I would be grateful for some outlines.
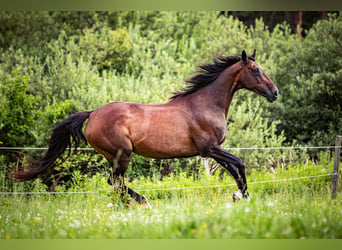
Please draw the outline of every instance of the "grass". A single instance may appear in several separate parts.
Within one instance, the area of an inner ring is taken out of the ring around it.
[[[158,178],[143,178],[134,180],[130,186],[146,196],[153,207],[150,209],[134,203],[130,208],[125,208],[118,203],[114,203],[105,180],[99,175],[87,180],[76,178],[75,190],[82,191],[98,190],[100,193],[84,194],[32,195],[9,195],[0,197],[0,239],[27,239],[42,238],[47,239],[80,238],[84,239],[99,238],[124,238],[128,239],[137,238],[166,238],[170,239],[197,238],[205,239],[214,238],[342,238],[342,213],[341,206],[342,198],[340,189],[336,199],[331,201],[330,194],[331,176],[279,182],[256,183],[249,185],[250,199],[232,203],[231,194],[237,187],[229,185],[234,183],[231,177],[208,176],[204,175],[196,180],[182,175],[171,176],[162,180]],[[325,166],[310,164],[292,166],[286,169],[279,169],[273,172],[261,172],[253,171],[248,176],[248,182],[268,181],[331,173],[331,164]],[[212,185],[228,185],[216,187],[195,188]],[[168,188],[179,188],[181,189],[163,190]],[[193,187],[189,189],[184,187]]]

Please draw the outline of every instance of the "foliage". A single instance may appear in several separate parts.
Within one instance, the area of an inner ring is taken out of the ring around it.
[[[328,20],[322,20],[316,23],[313,28],[307,31],[307,36],[303,41],[299,41],[291,46],[291,52],[280,58],[278,64],[282,69],[275,72],[274,77],[281,90],[281,98],[279,103],[275,104],[275,108],[272,113],[272,116],[280,120],[279,129],[284,130],[287,137],[290,141],[295,139],[302,144],[307,144],[318,145],[322,143],[326,144],[333,143],[336,135],[342,133],[341,126],[342,112],[341,108],[342,98],[342,56],[341,52],[342,46],[341,42],[342,26],[342,20],[341,16],[332,15]]]
[[[118,25],[118,18],[119,12],[96,12],[74,11],[64,11],[60,12],[44,11],[0,11],[0,47],[6,50],[11,49],[16,50],[20,49],[24,51],[25,55],[30,56],[35,56],[44,57],[48,50],[45,43],[56,40],[62,31],[68,36],[80,35],[84,29],[90,29],[93,27],[99,27],[105,23],[107,23],[115,29]]]
[[[127,32],[124,28],[113,30],[106,27],[97,27],[90,29],[84,29],[81,35],[73,36],[67,36],[65,32],[61,32],[57,40],[48,44],[48,47],[51,51],[53,61],[62,55],[66,53],[73,63],[77,65],[87,62],[90,67],[95,67],[100,73],[104,70],[113,69],[120,73],[124,71],[128,58],[129,60],[132,45]]]
[[[29,145],[34,142],[33,129],[36,116],[35,110],[39,100],[40,99],[26,93],[29,80],[30,80],[28,76],[19,76],[16,72],[12,72],[10,76],[1,77],[0,92],[0,145],[3,144],[6,146],[22,146]]]

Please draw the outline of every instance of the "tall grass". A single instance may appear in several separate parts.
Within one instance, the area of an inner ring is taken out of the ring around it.
[[[302,176],[324,175],[331,172],[331,163],[324,166],[309,163],[305,165],[297,165],[267,173],[258,171],[253,172],[248,175],[250,198],[233,203],[231,198],[232,192],[236,190],[233,180],[230,176],[209,176],[202,174],[196,179],[187,177],[183,174],[162,178],[144,178],[136,179],[128,185],[147,197],[152,205],[152,209],[133,203],[129,209],[113,201],[110,189],[104,177],[97,175],[90,179],[75,175],[75,187],[68,191],[99,191],[95,193],[82,194],[34,195],[9,195],[0,197],[0,238],[50,238],[169,238],[342,238],[342,215],[341,208],[342,196],[338,195],[336,200],[330,200],[330,177],[322,177],[288,180]],[[286,180],[273,182],[282,179]]]

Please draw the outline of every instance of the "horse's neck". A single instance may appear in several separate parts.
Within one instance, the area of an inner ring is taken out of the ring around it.
[[[199,99],[201,100],[201,104],[205,105],[205,109],[212,109],[218,112],[223,112],[226,118],[227,116],[232,99],[235,92],[238,88],[237,83],[235,80],[239,72],[239,67],[234,67],[234,65],[222,72],[216,80],[210,84],[203,88],[197,91],[195,98]]]

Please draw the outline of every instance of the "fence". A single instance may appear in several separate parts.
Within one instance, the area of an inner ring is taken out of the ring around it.
[[[332,185],[331,187],[332,191],[331,195],[333,199],[336,198],[336,192],[338,181],[339,166],[340,158],[340,151],[342,139],[342,136],[336,136],[335,145],[335,152],[334,163],[332,179]]]
[[[331,193],[331,198],[334,199],[336,198],[336,193],[338,182],[338,177],[341,173],[339,172],[340,152],[341,147],[342,143],[342,136],[338,135],[335,140],[335,146],[321,146],[305,147],[307,146],[299,147],[269,147],[265,148],[261,147],[241,148],[230,148],[236,150],[252,150],[275,149],[335,149],[333,172],[330,174],[311,176],[307,176],[295,178],[284,179],[268,181],[250,182],[249,185],[254,184],[273,182],[288,181],[320,177],[325,176],[332,176]],[[159,189],[137,190],[135,191],[151,191],[162,190],[187,189],[202,188],[221,187],[234,185],[236,184],[228,184],[226,185],[219,185],[207,186],[193,187],[175,188]],[[30,147],[26,148],[16,147],[0,147],[0,150],[45,150],[48,148],[42,148]],[[4,192],[0,192],[0,194],[58,194],[61,192]],[[95,150],[92,148],[79,148],[76,150],[90,151]],[[94,193],[98,192],[69,192],[68,193],[79,194]]]

